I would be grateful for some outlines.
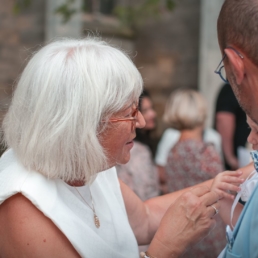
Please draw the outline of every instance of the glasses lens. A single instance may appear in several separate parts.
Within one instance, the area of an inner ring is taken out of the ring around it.
[[[220,74],[223,80],[226,81],[227,81],[227,78],[224,66],[223,65],[220,69]]]

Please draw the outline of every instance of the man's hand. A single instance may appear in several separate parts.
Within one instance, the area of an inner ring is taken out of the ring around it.
[[[189,245],[197,242],[206,236],[216,223],[213,217],[215,214],[215,208],[219,210],[219,204],[217,203],[218,195],[214,192],[209,191],[208,187],[196,187],[180,196],[168,209],[164,216],[156,233],[148,249],[149,254],[155,257],[160,257],[164,258],[169,257],[179,257]]]

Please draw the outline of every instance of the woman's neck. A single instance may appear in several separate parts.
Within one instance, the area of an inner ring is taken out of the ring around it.
[[[201,141],[202,141],[203,137],[203,128],[204,127],[200,126],[198,127],[197,127],[193,129],[187,130],[189,129],[185,130],[182,130],[181,133],[179,141],[190,139]]]

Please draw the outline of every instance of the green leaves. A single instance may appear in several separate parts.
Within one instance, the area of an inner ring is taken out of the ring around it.
[[[69,21],[74,13],[75,13],[79,10],[74,9],[72,6],[72,5],[74,1],[75,0],[66,0],[66,3],[65,3],[61,5],[57,8],[55,9],[55,13],[58,14],[60,14],[62,17],[63,23],[65,23]]]
[[[175,6],[175,2],[172,0],[166,0],[166,6],[168,10],[172,11],[173,10]]]
[[[175,6],[175,0],[139,0],[138,4],[132,4],[130,0],[127,0],[125,4],[121,5],[117,4],[112,13],[116,17],[120,20],[122,26],[125,26],[134,29],[148,20],[155,18],[160,18],[161,14],[167,11],[171,12]],[[103,0],[83,0],[80,10],[76,10],[73,6],[74,0],[66,0],[63,4],[59,6],[55,9],[55,14],[61,15],[63,23],[67,23],[75,13],[80,11],[85,12],[91,12],[94,1],[97,6],[101,6],[104,4],[109,4]],[[15,14],[18,14],[22,11],[27,8],[32,4],[32,0],[15,0],[14,8],[13,9]]]
[[[122,26],[123,25],[135,28],[144,22],[149,19],[161,17],[159,16],[165,11],[169,11],[169,12],[173,10],[175,6],[175,4],[173,0],[166,0],[164,6],[163,1],[159,0],[143,0],[138,3],[138,4],[134,5],[130,5],[130,4],[129,0],[127,5],[118,5],[114,10],[114,15],[118,17],[118,19],[122,22]]]
[[[16,0],[14,5],[13,7],[13,11],[15,14],[19,14],[22,11],[26,9],[31,5],[32,1],[33,0]]]

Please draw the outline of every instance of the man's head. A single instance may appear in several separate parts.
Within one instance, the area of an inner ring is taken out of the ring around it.
[[[220,13],[218,20],[218,38],[221,49],[225,49],[229,45],[233,45],[239,48],[244,51],[247,56],[258,66],[258,48],[257,50],[258,42],[258,1],[254,0],[225,0]]]
[[[227,77],[238,100],[244,110],[254,121],[258,123],[258,112],[256,112],[256,107],[258,95],[258,17],[258,1],[252,0],[225,0],[218,19],[218,38],[220,47],[222,52],[227,54],[224,61]],[[234,49],[238,51],[244,58],[242,60]],[[226,48],[230,46],[232,48]]]

